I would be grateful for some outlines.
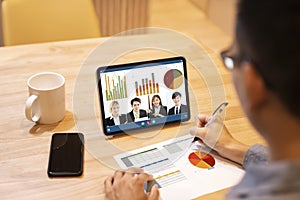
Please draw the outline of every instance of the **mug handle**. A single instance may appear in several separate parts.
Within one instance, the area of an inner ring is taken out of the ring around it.
[[[37,122],[40,118],[40,113],[39,111],[35,111],[33,114],[33,110],[32,107],[35,101],[37,100],[38,96],[36,95],[32,95],[27,99],[25,107],[25,114],[27,119],[33,121],[33,122]]]

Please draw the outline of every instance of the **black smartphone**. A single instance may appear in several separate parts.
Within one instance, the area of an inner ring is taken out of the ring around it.
[[[81,133],[54,133],[52,136],[50,148],[50,152],[47,172],[49,177],[77,176],[82,175],[83,171],[84,144],[84,135]]]

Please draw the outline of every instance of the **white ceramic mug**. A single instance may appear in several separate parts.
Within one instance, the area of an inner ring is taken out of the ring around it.
[[[25,111],[26,118],[34,122],[42,124],[50,124],[55,123],[60,121],[64,118],[65,114],[65,78],[61,75],[57,73],[51,72],[43,72],[34,75],[29,78],[27,83],[29,91],[29,97],[26,102]]]

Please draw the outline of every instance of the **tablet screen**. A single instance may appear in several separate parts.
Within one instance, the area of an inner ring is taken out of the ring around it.
[[[99,96],[103,129],[105,135],[114,135],[121,132],[125,132],[136,129],[147,128],[172,122],[185,121],[190,119],[190,111],[188,91],[186,62],[183,57],[174,57],[172,58],[162,59],[108,66],[100,67],[97,70],[97,76]]]

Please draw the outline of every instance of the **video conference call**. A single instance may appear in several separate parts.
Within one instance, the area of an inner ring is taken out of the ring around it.
[[[179,59],[163,60],[158,63],[147,63],[140,65],[136,65],[120,67],[104,68],[97,73],[100,78],[99,92],[103,92],[100,98],[103,107],[102,108],[103,125],[107,134],[121,131],[167,123],[174,121],[184,121],[189,119],[189,111],[188,98],[185,73],[185,64],[183,60]]]

